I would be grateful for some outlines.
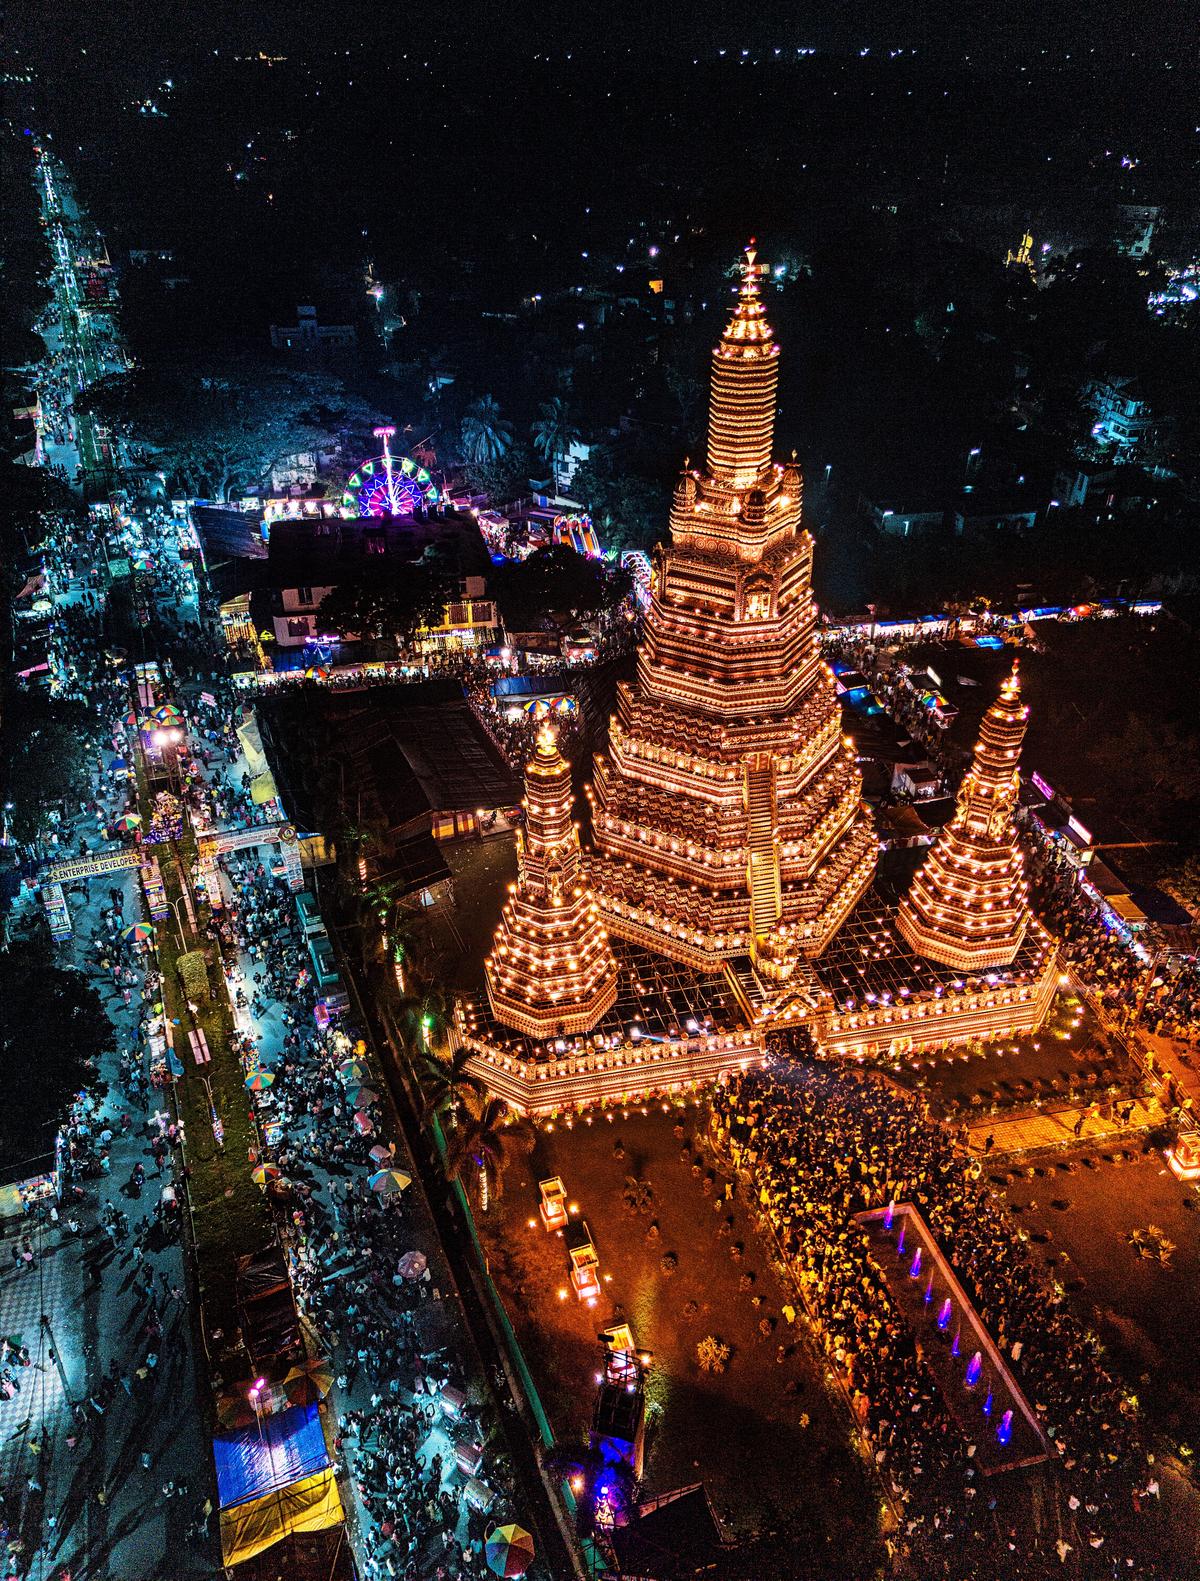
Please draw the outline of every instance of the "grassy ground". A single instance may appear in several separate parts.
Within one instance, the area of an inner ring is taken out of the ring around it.
[[[1179,1182],[1166,1167],[1160,1153],[1139,1154],[1111,1150],[1070,1170],[1059,1168],[1019,1174],[1007,1183],[1007,1196],[1022,1225],[1033,1236],[1040,1256],[1064,1284],[1081,1317],[1095,1324],[1117,1371],[1133,1388],[1153,1422],[1177,1443],[1186,1438],[1197,1452],[1196,1432],[1200,1417],[1200,1350],[1196,1346],[1195,1314],[1200,1303],[1200,1192]],[[1166,1264],[1139,1256],[1129,1233],[1157,1225],[1177,1247]]]
[[[450,990],[478,987],[482,961],[489,950],[509,883],[516,878],[515,841],[508,835],[485,840],[441,847],[453,875],[454,904],[430,918],[431,949],[436,973]]]
[[[1066,1103],[1072,1091],[1089,1101],[1113,1083],[1124,1093],[1136,1086],[1137,1078],[1122,1050],[1109,1044],[1093,1016],[1074,995],[1059,995],[1047,1023],[1038,1034],[1000,1043],[961,1047],[952,1054],[933,1054],[902,1062],[898,1070],[887,1067],[901,1084],[928,1094],[938,1113],[969,1121],[991,1111],[1026,1106],[1039,1097]]]
[[[620,1318],[631,1322],[637,1343],[650,1352],[645,1486],[651,1494],[703,1480],[721,1517],[737,1532],[801,1530],[811,1545],[842,1557],[850,1574],[875,1543],[877,1505],[862,1463],[851,1445],[846,1417],[826,1398],[822,1365],[782,1312],[788,1299],[741,1201],[725,1201],[723,1178],[706,1195],[692,1167],[704,1109],[649,1107],[649,1114],[539,1131],[531,1157],[517,1156],[507,1168],[505,1193],[497,1209],[479,1219],[491,1267],[559,1437],[585,1433],[590,1422],[601,1329]],[[594,1310],[581,1304],[570,1289],[564,1241],[545,1232],[537,1218],[537,1180],[560,1174],[599,1251],[603,1297]],[[711,1333],[731,1348],[728,1368],[721,1374],[702,1373],[695,1354],[698,1342]],[[630,1214],[621,1197],[629,1174],[651,1182],[654,1202],[649,1212]],[[668,1252],[678,1260],[675,1273],[665,1274],[661,1260]],[[766,1318],[773,1331],[762,1339],[758,1325]]]

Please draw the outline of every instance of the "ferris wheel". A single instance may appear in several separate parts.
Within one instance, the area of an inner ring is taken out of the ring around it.
[[[407,456],[393,456],[389,442],[396,431],[394,425],[374,428],[373,433],[382,440],[382,454],[363,463],[348,480],[342,499],[343,513],[348,516],[394,516],[411,515],[419,508],[436,504],[440,498],[439,491],[429,472]]]

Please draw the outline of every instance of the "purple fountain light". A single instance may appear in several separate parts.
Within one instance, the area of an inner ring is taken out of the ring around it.
[[[948,1327],[949,1322],[952,1314],[952,1304],[951,1300],[948,1296],[942,1304],[939,1313],[937,1322],[939,1330],[945,1331]]]
[[[993,1405],[993,1392],[989,1389],[983,1405],[983,1415],[990,1417]]]
[[[951,1354],[954,1358],[960,1356],[960,1346],[961,1328],[959,1325],[956,1330],[952,1345]]]
[[[904,1251],[905,1229],[905,1225],[902,1223],[897,1245],[897,1255],[902,1256]]]
[[[924,1303],[929,1304],[932,1300],[934,1285],[934,1275],[931,1270],[924,1294]]]
[[[1003,1446],[1009,1442],[1011,1435],[1013,1411],[1010,1409],[1005,1411],[997,1427],[997,1439]]]
[[[921,1260],[922,1252],[919,1245],[914,1253],[910,1270],[910,1277],[914,1279],[919,1278],[921,1270]]]
[[[889,1204],[886,1211],[884,1222],[884,1226],[885,1230],[890,1231],[892,1227],[894,1218],[895,1204],[893,1199]]]
[[[971,1388],[975,1387],[979,1381],[982,1374],[982,1359],[981,1352],[975,1351],[968,1363],[965,1374],[966,1387]]]

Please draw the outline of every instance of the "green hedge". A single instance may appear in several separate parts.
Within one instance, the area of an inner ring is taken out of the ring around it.
[[[176,964],[178,975],[187,998],[199,1005],[207,1002],[209,993],[209,981],[206,961],[203,951],[194,950],[178,956]]]

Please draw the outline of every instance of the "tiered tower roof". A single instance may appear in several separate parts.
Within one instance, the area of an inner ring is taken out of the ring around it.
[[[1018,794],[1018,762],[1030,710],[1021,701],[1018,669],[1016,663],[983,721],[973,762],[959,789],[956,813],[930,849],[898,911],[897,928],[917,953],[962,971],[977,971],[1012,964],[1019,950],[1030,919],[1024,865],[1012,817]]]
[[[565,1036],[590,1030],[615,1001],[618,982],[617,968],[600,915],[583,873],[577,829],[571,818],[572,794],[570,767],[560,752],[554,730],[547,724],[538,734],[533,757],[526,766],[525,827],[517,833],[518,879],[510,890],[485,968],[490,1003],[497,1019],[531,1037]]]
[[[670,513],[671,547],[659,550],[635,685],[620,687],[607,756],[597,760],[593,784],[597,854],[588,861],[598,903],[611,931],[707,971],[738,955],[753,954],[775,976],[784,976],[800,954],[819,954],[870,880],[878,847],[861,805],[861,783],[851,747],[843,741],[834,684],[819,658],[811,586],[812,539],[801,527],[802,482],[799,466],[771,462],[779,352],[760,297],[762,269],[751,246],[743,258],[737,304],[713,355],[706,472],[684,468]]]

